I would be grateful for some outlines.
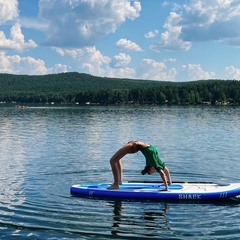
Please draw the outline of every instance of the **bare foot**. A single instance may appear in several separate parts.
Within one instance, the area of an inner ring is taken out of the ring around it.
[[[119,189],[119,185],[112,184],[111,186],[107,187],[108,190]]]
[[[168,191],[168,189],[164,188],[166,189],[162,189],[158,191]]]

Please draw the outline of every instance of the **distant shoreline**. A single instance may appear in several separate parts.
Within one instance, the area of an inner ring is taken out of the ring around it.
[[[11,103],[18,105],[37,104],[61,104],[84,105],[109,105],[128,104],[181,105],[240,105],[240,81],[232,80],[203,80],[184,82],[173,82],[145,80],[126,79],[97,77],[87,74],[72,72],[74,73],[66,73],[36,76],[5,74],[0,74],[0,104]]]

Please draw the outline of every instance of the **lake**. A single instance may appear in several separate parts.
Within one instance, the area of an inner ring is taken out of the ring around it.
[[[57,106],[29,107],[25,109],[18,109],[1,105],[0,111],[0,239],[140,239],[240,239],[240,201],[210,204],[182,203],[115,201],[72,197],[69,191],[72,184],[91,182],[112,182],[112,175],[109,163],[109,159],[122,145],[131,140],[139,140],[147,142],[157,147],[161,158],[166,164],[170,170],[173,181],[209,181],[221,183],[240,182],[240,108],[232,106],[75,106]],[[127,155],[123,160],[123,181],[148,181],[161,180],[158,174],[142,176],[140,172],[146,164],[142,153]]]

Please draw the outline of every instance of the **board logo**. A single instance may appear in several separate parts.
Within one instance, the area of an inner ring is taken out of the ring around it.
[[[179,194],[179,199],[182,200],[201,200],[201,194]]]

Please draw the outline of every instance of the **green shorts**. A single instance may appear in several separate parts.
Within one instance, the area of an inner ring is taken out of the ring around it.
[[[158,154],[158,152],[157,148],[151,145],[150,146],[142,148],[140,150],[145,157],[146,161],[146,166],[149,166],[154,167],[157,172],[161,171],[159,170],[164,170],[165,166],[165,164],[160,158]]]

